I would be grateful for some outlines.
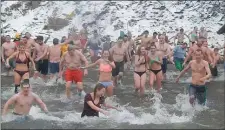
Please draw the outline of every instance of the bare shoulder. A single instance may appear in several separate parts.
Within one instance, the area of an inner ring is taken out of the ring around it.
[[[203,60],[203,63],[208,66],[208,62],[205,60]]]
[[[26,52],[24,53],[28,56],[30,56],[30,53]]]
[[[31,95],[33,98],[38,98],[40,97],[36,94],[32,92]]]

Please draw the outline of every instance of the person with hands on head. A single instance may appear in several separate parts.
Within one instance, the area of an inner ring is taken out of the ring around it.
[[[29,74],[28,62],[31,61],[33,66],[33,68],[35,72],[36,73],[37,73],[36,69],[35,64],[29,53],[25,51],[25,45],[22,43],[21,42],[18,46],[18,51],[13,53],[11,56],[6,59],[6,66],[9,66],[9,62],[12,58],[16,57],[15,61],[16,63],[14,71],[14,77],[15,89],[15,93],[18,93],[18,89],[20,85],[20,83],[22,79],[26,79],[30,77]]]
[[[94,92],[86,94],[85,98],[84,99],[84,106],[83,111],[81,115],[81,117],[87,116],[90,117],[96,116],[99,117],[99,112],[104,114],[108,116],[109,114],[108,112],[102,109],[101,110],[101,105],[105,106],[106,108],[110,108],[118,110],[117,108],[105,103],[104,95],[105,93],[105,86],[103,84],[99,83],[95,86],[94,91]]]
[[[114,86],[112,80],[112,69],[115,68],[115,64],[108,50],[104,50],[102,51],[102,55],[101,59],[97,60],[96,62],[89,65],[85,67],[80,67],[83,69],[84,69],[96,66],[97,65],[99,65],[99,72],[100,70],[99,80],[98,82],[102,84],[106,89],[106,93],[108,97],[109,95],[109,97],[113,95],[113,90]]]
[[[178,83],[181,76],[185,73],[190,69],[192,70],[192,79],[191,83],[189,87],[189,101],[192,106],[193,106],[195,102],[194,102],[197,98],[198,103],[202,105],[205,105],[206,99],[206,89],[207,89],[205,85],[206,80],[208,80],[211,76],[211,72],[207,61],[203,60],[203,53],[202,49],[197,49],[194,54],[195,56],[195,60],[190,61],[188,65],[184,68],[176,79],[176,83]]]
[[[61,58],[59,66],[60,71],[59,72],[59,77],[62,77],[63,69],[65,65],[65,71],[66,89],[66,94],[68,99],[70,99],[71,96],[70,89],[71,86],[73,81],[77,84],[77,88],[79,92],[79,95],[80,97],[83,91],[84,94],[83,89],[83,73],[81,69],[80,68],[82,63],[84,62],[85,66],[89,65],[88,64],[88,62],[84,55],[78,50],[75,49],[74,45],[69,44],[71,45],[68,46],[68,50]],[[88,74],[88,72],[86,68],[84,71],[84,76]]]
[[[13,105],[14,107],[13,113],[14,115],[18,115],[22,116],[25,115],[29,115],[29,113],[33,103],[36,102],[44,111],[44,112],[48,113],[48,110],[45,103],[41,100],[39,96],[32,92],[31,85],[30,87],[29,79],[24,79],[21,83],[21,91],[17,94],[13,95],[6,103],[4,106],[2,116],[3,114],[3,118],[7,113],[10,105]]]

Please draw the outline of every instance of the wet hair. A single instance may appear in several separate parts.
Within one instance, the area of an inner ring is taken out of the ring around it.
[[[20,48],[18,47],[25,46],[25,44],[20,42],[17,47]]]
[[[150,50],[153,45],[156,49],[156,45],[155,44],[151,44],[150,48]]]
[[[140,57],[141,53],[141,48],[145,46],[141,45],[140,45],[137,50],[136,55],[139,55]]]
[[[69,44],[68,47],[68,49],[66,50],[70,51],[74,49],[75,49],[74,45]]]
[[[184,31],[183,27],[182,29],[181,27],[180,31]]]
[[[219,48],[216,47],[215,49],[214,47],[214,51],[219,51]]]
[[[128,37],[129,36],[125,34],[124,37]]]
[[[119,40],[123,40],[123,37],[119,36],[118,39]]]
[[[149,35],[149,31],[147,30],[146,30],[142,33],[144,34],[148,33]]]
[[[24,85],[30,85],[29,79],[24,79],[25,80],[22,80],[20,85],[21,85],[22,88],[23,86]]]
[[[66,36],[63,36],[61,39],[61,43],[65,42],[64,38],[66,38]]]
[[[94,89],[94,99],[95,101],[97,91],[99,91],[104,88],[105,88],[103,84],[100,83],[96,84],[96,85]]]
[[[102,50],[102,56],[104,52],[107,51],[108,51],[109,55],[108,60],[112,62],[114,61],[112,56],[109,50],[105,49],[106,50]]]
[[[199,52],[203,53],[202,49],[198,49],[194,52],[197,53],[195,52]]]
[[[55,45],[59,44],[59,39],[55,38],[53,40],[53,44]]]
[[[157,32],[153,32],[153,35],[157,35]]]

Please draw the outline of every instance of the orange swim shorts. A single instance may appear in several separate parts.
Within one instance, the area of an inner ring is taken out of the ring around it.
[[[83,72],[82,71],[77,69],[76,70],[72,70],[68,69],[65,71],[65,78],[66,82],[70,81],[74,81],[75,83],[82,82],[83,78]]]

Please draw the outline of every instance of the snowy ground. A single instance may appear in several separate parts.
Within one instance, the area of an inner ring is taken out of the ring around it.
[[[40,3],[39,7],[33,10],[29,10],[27,14],[23,16],[19,11],[25,8],[23,1],[22,6],[17,9],[19,10],[11,10],[13,15],[9,16],[2,16],[1,20],[2,19],[6,20],[6,22],[3,22],[2,27],[8,26],[8,28],[3,31],[13,36],[16,30],[20,32],[31,32],[33,36],[40,34],[49,34],[51,37],[48,44],[51,44],[52,39],[56,37],[60,38],[63,36],[68,34],[68,29],[75,26],[76,28],[81,29],[82,23],[90,23],[96,20],[96,24],[91,25],[88,29],[92,31],[97,28],[102,35],[111,35],[111,40],[115,40],[118,37],[121,30],[125,31],[130,30],[134,36],[140,35],[144,30],[149,30],[150,34],[155,31],[160,32],[166,31],[169,37],[174,36],[179,28],[183,27],[186,33],[188,33],[192,30],[195,25],[199,27],[204,26],[208,30],[209,40],[209,44],[214,44],[218,42],[223,45],[224,41],[224,35],[219,35],[215,33],[221,26],[225,21],[220,19],[223,17],[223,14],[219,12],[216,16],[211,16],[209,9],[212,5],[206,2],[192,2],[180,3],[178,5],[177,1],[161,1],[160,3],[156,1],[149,1],[140,3],[139,1],[118,1],[114,2],[104,1],[83,1],[79,2],[69,1],[45,1]],[[43,30],[44,25],[46,25],[48,17],[52,17],[65,18],[74,11],[76,15],[70,20],[70,24],[62,29],[57,31],[49,30]],[[1,12],[7,12],[4,10],[19,1],[5,1],[1,3],[2,5]],[[133,25],[129,25],[128,23],[131,19],[137,22]],[[156,9],[162,6],[166,6],[164,10]],[[122,26],[114,30],[116,25]],[[90,14],[85,15],[86,12],[90,12]],[[175,13],[182,11],[183,9],[183,13]],[[189,4],[187,7],[187,3]]]

